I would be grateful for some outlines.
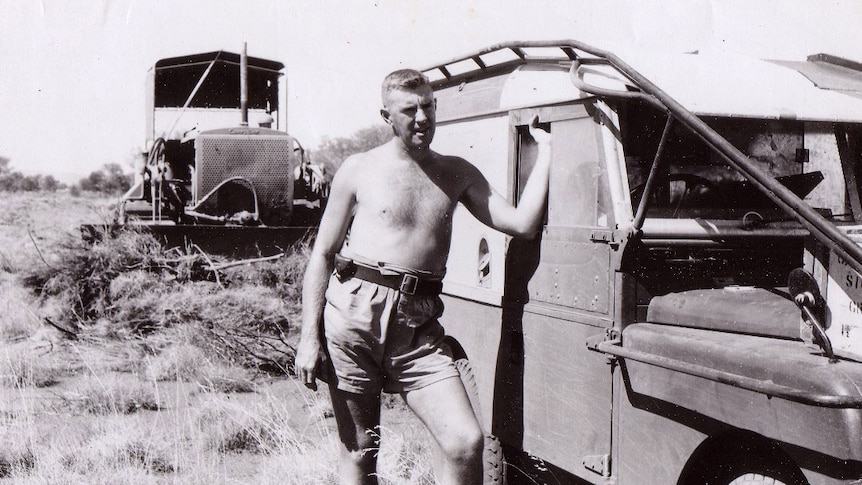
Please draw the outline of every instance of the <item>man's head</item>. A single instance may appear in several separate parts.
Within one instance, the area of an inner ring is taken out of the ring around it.
[[[408,150],[424,150],[428,148],[433,138],[436,126],[435,110],[436,104],[433,95],[433,91],[426,76],[417,71],[409,69],[393,71],[383,81],[381,91],[383,106],[380,113],[386,122],[391,126],[396,137],[398,137]]]

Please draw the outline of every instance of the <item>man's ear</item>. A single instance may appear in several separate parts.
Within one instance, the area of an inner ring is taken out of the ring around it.
[[[390,114],[388,110],[386,108],[382,108],[380,111],[381,116],[387,124],[391,124]]]

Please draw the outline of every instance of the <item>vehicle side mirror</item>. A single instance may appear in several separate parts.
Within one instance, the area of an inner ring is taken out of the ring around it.
[[[788,279],[788,289],[793,300],[802,312],[805,323],[811,326],[814,333],[814,341],[824,352],[831,362],[836,362],[831,342],[825,331],[825,327],[821,324],[825,311],[825,301],[822,296],[814,276],[803,268],[796,268],[790,272]]]

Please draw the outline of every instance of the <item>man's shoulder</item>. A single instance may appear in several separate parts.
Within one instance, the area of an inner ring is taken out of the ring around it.
[[[350,155],[344,159],[342,166],[349,165],[366,164],[386,157],[386,150],[387,144],[383,144],[362,152],[355,153]]]
[[[461,173],[468,172],[472,172],[476,171],[476,167],[467,160],[462,157],[453,155],[446,155],[435,152],[435,157],[439,165],[450,171],[456,171]]]
[[[346,157],[339,168],[339,171],[344,170],[348,171],[356,169],[356,167],[363,166],[367,167],[371,163],[379,157],[375,156],[375,152],[379,147],[364,152],[356,153],[350,155]]]

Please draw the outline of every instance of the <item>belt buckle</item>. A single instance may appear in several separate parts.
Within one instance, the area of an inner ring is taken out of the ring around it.
[[[414,295],[417,289],[420,280],[417,276],[409,274],[405,274],[402,278],[399,289],[400,292],[409,296]]]

